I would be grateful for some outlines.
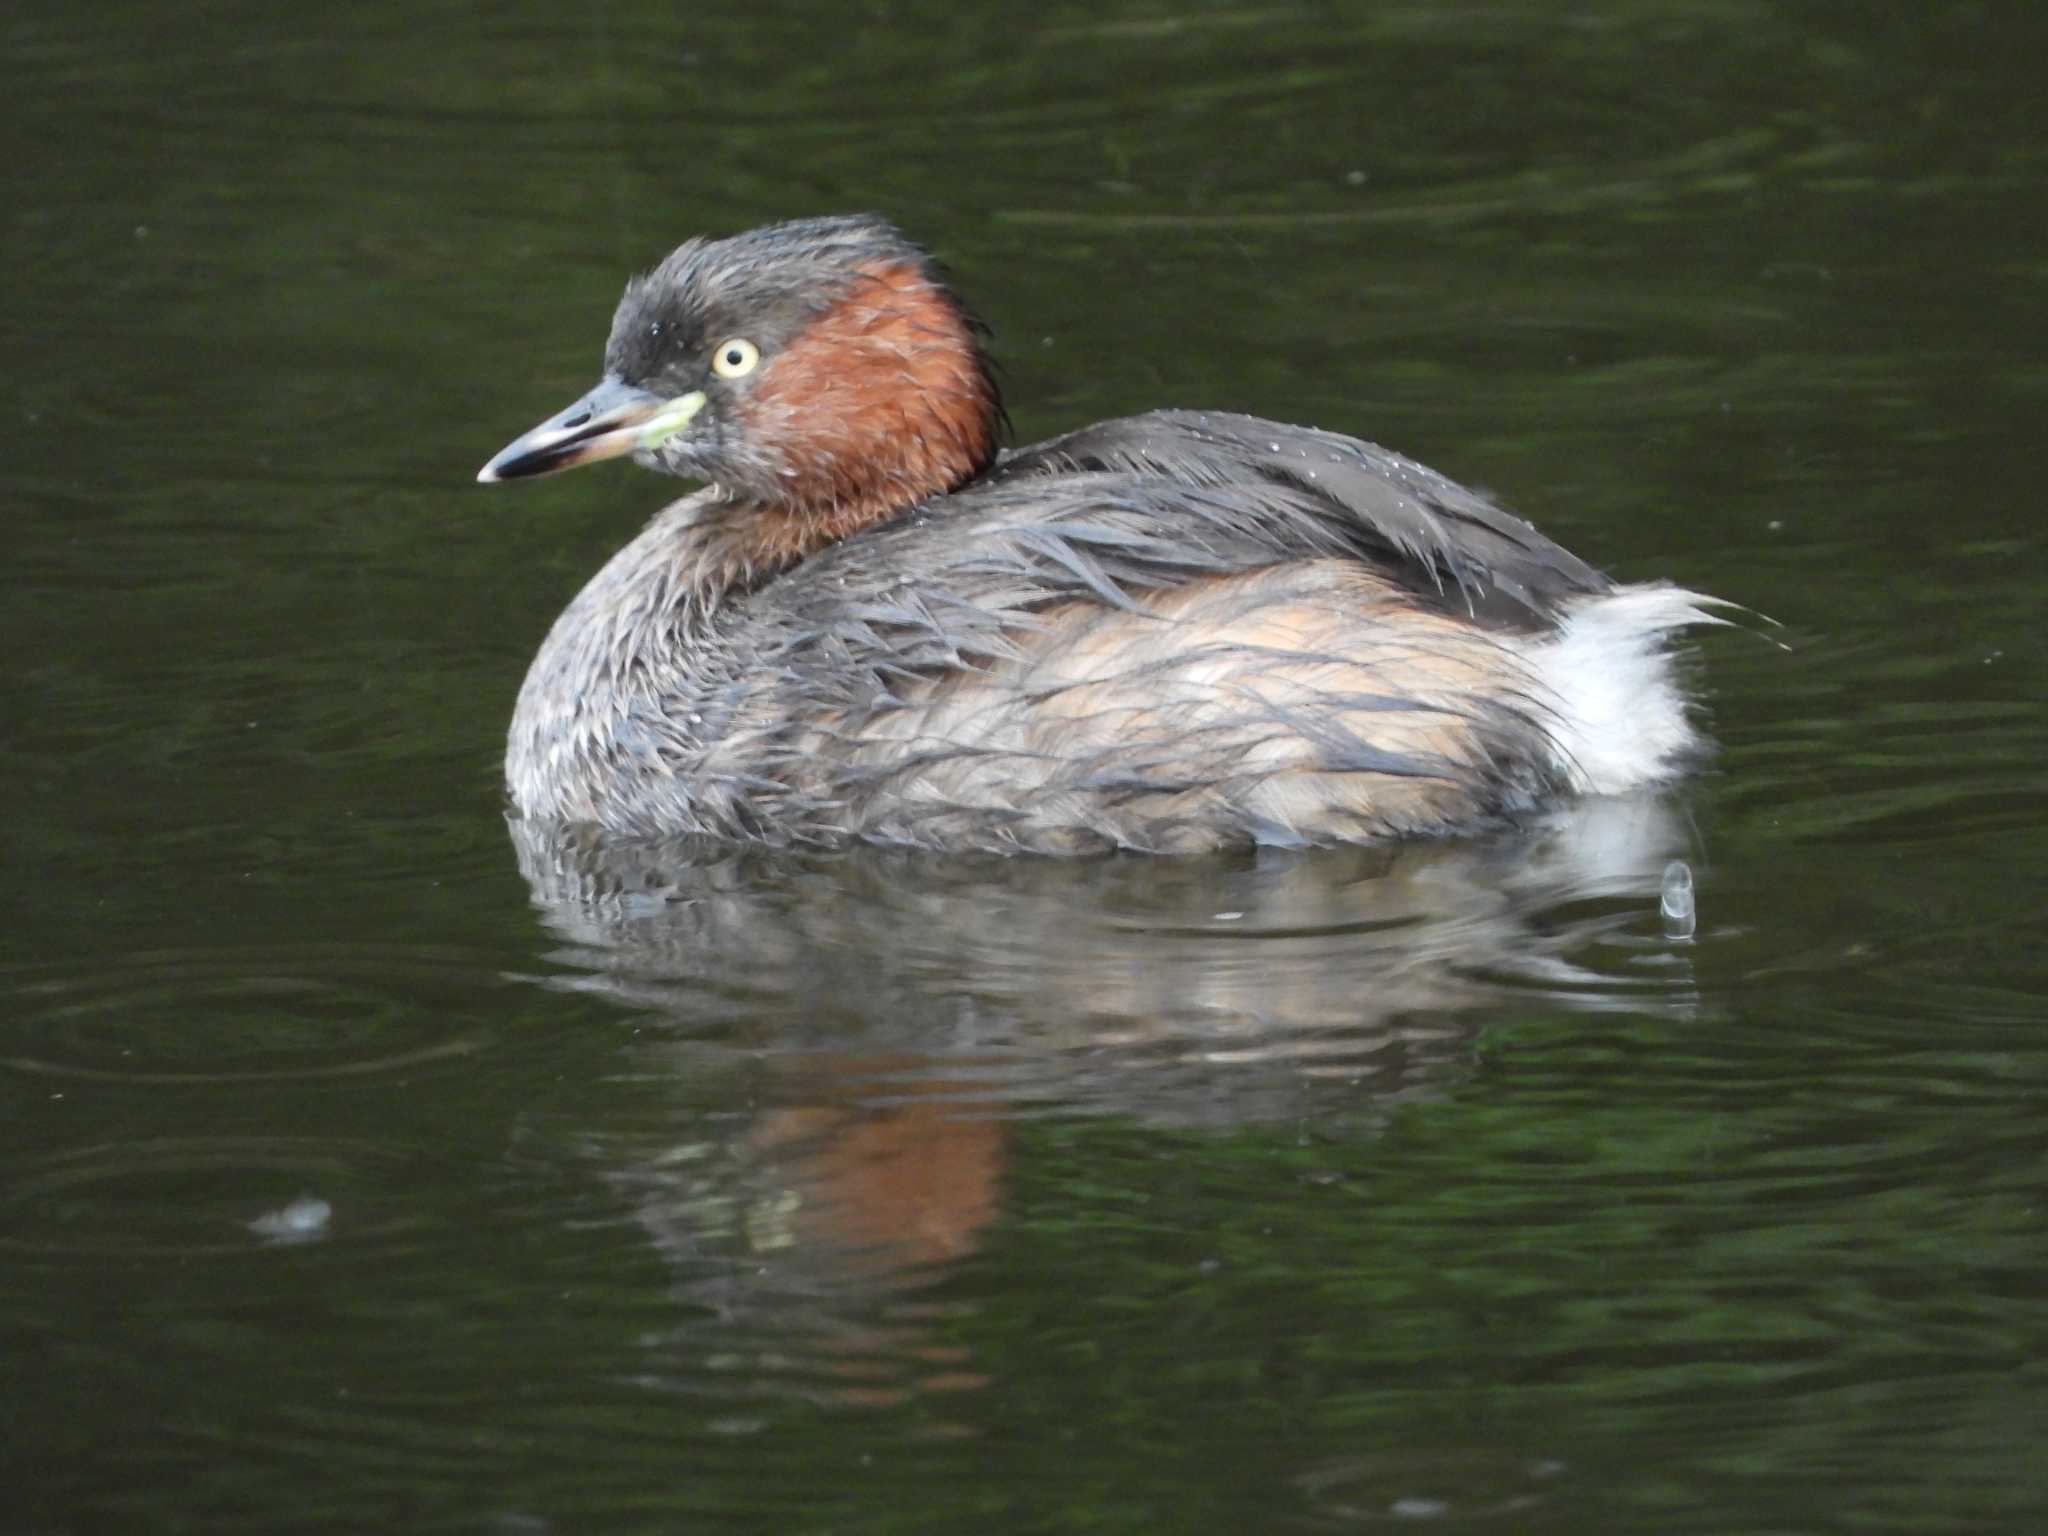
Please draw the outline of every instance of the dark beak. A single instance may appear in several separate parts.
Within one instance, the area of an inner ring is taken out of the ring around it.
[[[479,482],[488,483],[548,474],[651,447],[684,428],[705,402],[701,391],[670,400],[616,378],[607,378],[575,403],[509,444],[486,464],[477,476]]]

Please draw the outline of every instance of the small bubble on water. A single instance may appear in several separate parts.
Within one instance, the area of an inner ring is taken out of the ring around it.
[[[1659,908],[1667,935],[1674,938],[1687,938],[1694,934],[1696,923],[1696,904],[1693,875],[1684,861],[1671,861],[1662,874]]]
[[[331,1222],[333,1209],[329,1202],[312,1195],[302,1195],[276,1210],[264,1213],[247,1224],[250,1231],[272,1243],[303,1243],[324,1236]]]

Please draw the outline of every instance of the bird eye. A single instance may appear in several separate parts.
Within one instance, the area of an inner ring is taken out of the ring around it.
[[[741,338],[733,338],[722,343],[713,351],[712,370],[722,378],[737,379],[753,371],[759,361],[759,350],[751,341]]]

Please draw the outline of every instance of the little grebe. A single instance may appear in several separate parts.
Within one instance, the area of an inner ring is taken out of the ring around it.
[[[525,478],[621,454],[705,486],[664,509],[590,581],[553,626],[521,687],[505,761],[510,798],[521,816],[636,832],[814,844],[855,838],[942,848],[1189,850],[1236,843],[1320,843],[1464,829],[1567,792],[1612,793],[1674,774],[1700,747],[1664,645],[1673,630],[1708,620],[1701,597],[1669,586],[1620,586],[1488,499],[1390,451],[1344,436],[1229,414],[1165,411],[1101,423],[1022,450],[999,451],[1000,403],[976,321],[917,246],[877,217],[794,220],[720,240],[691,240],[624,290],[596,389],[492,458],[479,480]]]

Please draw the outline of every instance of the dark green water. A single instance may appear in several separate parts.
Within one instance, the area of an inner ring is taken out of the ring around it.
[[[1902,9],[1744,4],[716,8],[27,4],[4,16],[0,760],[7,898],[0,965],[0,1525],[12,1531],[950,1532],[2038,1530],[2048,1519],[2048,805],[2042,417],[2048,405],[2048,21],[2019,5]],[[874,857],[594,872],[514,847],[498,811],[498,754],[514,688],[551,615],[665,492],[628,468],[486,493],[469,482],[485,456],[590,382],[619,280],[686,234],[856,206],[884,209],[939,249],[995,324],[1020,439],[1155,404],[1230,407],[1354,430],[1493,488],[1618,575],[1681,580],[1773,614],[1789,650],[1734,632],[1701,647],[1721,758],[1678,795],[1584,811],[1485,845],[1185,862],[997,863]],[[1694,868],[1699,933],[1669,937],[1655,895],[1668,859]],[[332,1210],[305,1242],[251,1227],[303,1194]]]

